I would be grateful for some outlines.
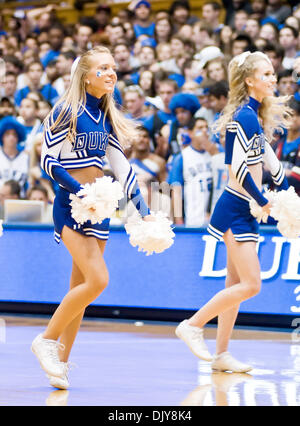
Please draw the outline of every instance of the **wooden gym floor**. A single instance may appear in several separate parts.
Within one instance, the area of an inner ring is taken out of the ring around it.
[[[57,405],[78,406],[218,406],[222,405],[235,406],[300,406],[300,337],[287,331],[268,331],[245,328],[235,328],[229,350],[237,359],[253,365],[254,369],[248,374],[212,373],[209,363],[198,360],[174,334],[176,324],[128,321],[102,320],[84,320],[71,355],[71,361],[78,365],[70,373],[70,389],[66,391],[59,391],[52,388],[30,349],[31,342],[36,335],[44,330],[49,318],[32,316],[9,316],[0,314],[0,406],[53,406]],[[204,331],[209,350],[214,354],[216,327],[210,326]]]

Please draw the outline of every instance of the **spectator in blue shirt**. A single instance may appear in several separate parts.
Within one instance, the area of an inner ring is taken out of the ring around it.
[[[33,92],[31,91],[36,91],[42,94],[45,100],[49,102],[53,105],[58,99],[58,94],[56,90],[49,84],[41,85],[41,78],[43,74],[43,68],[41,62],[35,61],[28,66],[27,73],[29,85],[22,88],[15,93],[15,102],[17,106],[21,106],[20,105],[23,99],[27,97],[28,93]]]
[[[41,60],[41,62],[44,68],[47,66],[49,62],[55,59],[59,56],[63,43],[64,39],[64,32],[63,28],[59,25],[54,25],[48,32],[49,41],[50,45],[50,49],[46,54]]]
[[[150,2],[142,0],[137,2],[134,8],[135,18],[134,28],[134,32],[136,37],[137,38],[142,35],[146,35],[150,37],[153,37],[155,32],[155,23],[150,21],[151,10],[151,6]]]
[[[175,81],[167,79],[160,82],[158,88],[158,94],[161,101],[161,107],[156,110],[153,115],[149,116],[145,122],[144,127],[148,130],[152,140],[155,148],[159,145],[159,139],[161,138],[160,131],[163,126],[168,123],[176,120],[175,114],[170,110],[169,105],[172,98],[178,91],[178,87]]]

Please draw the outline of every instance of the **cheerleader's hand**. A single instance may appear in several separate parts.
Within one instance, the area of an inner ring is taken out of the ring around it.
[[[262,207],[263,212],[265,212],[269,217],[270,215],[270,214],[272,206],[271,202],[268,202],[267,204]]]
[[[91,207],[87,210],[91,213],[95,213],[96,209],[95,207]],[[85,194],[79,197],[79,198],[83,199],[84,198],[88,195]]]
[[[154,219],[153,215],[150,214],[148,215],[144,217],[143,216],[143,220],[147,222],[147,221],[152,222],[150,221],[155,221],[155,217]]]

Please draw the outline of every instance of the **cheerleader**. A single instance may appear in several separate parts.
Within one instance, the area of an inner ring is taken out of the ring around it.
[[[229,65],[229,80],[230,90],[228,103],[218,121],[216,130],[225,135],[225,162],[228,166],[229,177],[228,184],[216,205],[208,227],[209,233],[219,240],[224,240],[227,251],[227,275],[224,289],[219,292],[206,304],[188,320],[183,321],[176,329],[176,335],[187,344],[195,355],[204,360],[212,361],[212,369],[218,371],[249,372],[252,367],[235,359],[228,351],[228,345],[238,312],[240,303],[258,294],[261,288],[260,267],[256,247],[258,239],[258,223],[250,213],[249,200],[254,199],[268,215],[272,206],[261,192],[262,172],[262,161],[268,166],[275,184],[281,189],[287,189],[287,182],[282,165],[278,160],[267,139],[271,140],[274,130],[280,126],[287,127],[289,123],[290,110],[287,105],[288,97],[273,97],[276,80],[272,64],[267,56],[260,52],[246,52],[232,59]],[[218,324],[216,348],[216,354],[212,357],[203,339],[203,328],[213,317],[218,317]]]
[[[53,213],[55,232],[55,240],[58,244],[61,238],[72,257],[73,264],[69,291],[52,317],[45,331],[33,340],[32,349],[54,387],[65,389],[69,386],[67,374],[69,366],[68,358],[83,317],[85,308],[99,296],[108,284],[109,276],[103,257],[104,248],[109,234],[109,219],[105,219],[102,223],[93,224],[89,221],[79,226],[71,216],[70,194],[76,194],[84,184],[94,182],[96,178],[102,177],[103,156],[107,157],[115,176],[123,186],[127,196],[134,204],[144,220],[152,220],[149,210],[142,197],[132,168],[124,155],[123,146],[136,136],[136,128],[134,123],[124,117],[114,104],[113,94],[117,79],[115,61],[107,48],[95,47],[82,55],[74,62],[70,87],[54,107],[45,121],[45,133],[42,149],[41,164],[44,171],[60,185],[54,203]]]

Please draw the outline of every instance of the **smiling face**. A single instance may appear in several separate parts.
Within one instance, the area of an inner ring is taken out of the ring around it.
[[[90,69],[87,73],[85,78],[86,86],[87,90],[94,96],[99,98],[106,94],[112,94],[114,90],[117,81],[116,70],[116,65],[114,59],[111,54],[107,53],[96,53],[91,57],[90,62]]]
[[[274,93],[276,82],[276,78],[274,73],[274,69],[271,63],[266,60],[262,59],[262,60],[257,61],[256,67],[253,74],[245,79],[246,83],[248,87],[248,94],[256,99],[260,102],[266,97],[275,95]]]

